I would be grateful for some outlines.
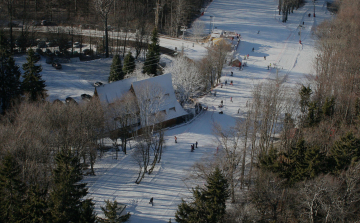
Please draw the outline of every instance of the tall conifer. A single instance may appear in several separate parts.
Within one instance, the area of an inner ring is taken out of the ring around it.
[[[3,112],[10,107],[11,101],[17,98],[20,94],[20,79],[21,73],[19,67],[15,64],[15,60],[13,58],[10,54],[9,47],[2,33],[0,33],[0,102],[1,108]]]
[[[207,183],[205,188],[201,188],[197,187],[193,190],[193,202],[188,203],[182,200],[181,204],[178,205],[178,209],[175,214],[175,220],[180,223],[196,222],[200,222],[215,223],[221,222],[225,215],[226,207],[225,203],[229,195],[228,187],[229,187],[227,180],[222,174],[219,168],[217,166],[214,171],[207,179]]]
[[[135,69],[135,58],[133,57],[131,52],[130,52],[125,56],[124,61],[123,72],[126,74],[132,73]]]
[[[20,176],[21,169],[15,159],[11,154],[7,154],[3,160],[0,169],[0,222],[20,222],[25,218],[22,214],[23,203],[24,199],[25,187],[24,183],[21,181]]]
[[[73,155],[70,150],[66,151],[63,150],[57,154],[55,159],[56,167],[53,172],[54,185],[52,190],[50,193],[50,209],[52,217],[54,223],[69,222],[79,222],[84,216],[83,209],[84,202],[89,202],[89,200],[82,200],[87,194],[87,188],[85,183],[80,183],[83,177],[80,163],[79,158]],[[92,216],[86,216],[89,218]]]
[[[36,63],[40,60],[36,58],[35,53],[31,48],[28,52],[27,57],[27,62],[22,65],[24,72],[23,77],[23,81],[21,86],[23,93],[27,93],[32,101],[36,101],[38,99],[43,99],[46,97],[45,90],[45,82],[42,78],[41,74],[39,73],[43,70],[41,65],[36,65]]]
[[[113,58],[112,64],[110,70],[110,74],[108,80],[109,83],[116,81],[118,81],[124,79],[124,75],[123,68],[121,62],[120,56],[119,55],[115,55]]]
[[[153,29],[151,40],[151,44],[149,44],[145,62],[144,61],[143,73],[157,75],[157,70],[158,64],[160,60],[160,48],[159,44],[158,33],[156,28]]]

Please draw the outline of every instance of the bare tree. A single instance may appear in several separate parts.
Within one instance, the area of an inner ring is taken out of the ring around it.
[[[122,143],[121,145],[124,153],[126,154],[127,149],[127,139],[131,136],[134,126],[137,126],[138,122],[138,108],[136,103],[136,99],[133,93],[129,92],[119,99],[115,101],[108,106],[106,110],[107,124],[107,128],[110,133],[110,138],[114,140],[115,145],[117,148],[117,139],[120,138]],[[118,155],[116,151],[116,160]]]
[[[103,20],[104,24],[105,36],[105,48],[106,58],[110,57],[109,56],[109,52],[108,31],[108,19],[110,11],[112,7],[114,0],[94,0],[94,3],[95,9],[99,14]]]
[[[236,202],[235,201],[235,189],[240,182],[241,170],[241,165],[242,157],[241,144],[242,132],[238,128],[234,127],[224,130],[219,124],[215,123],[214,124],[213,130],[219,141],[221,150],[217,156],[222,157],[218,160],[222,163],[221,167],[225,174],[225,176],[228,180],[230,187],[230,195],[232,203]]]
[[[194,38],[196,41],[197,43],[199,40],[204,35],[205,31],[205,25],[204,23],[199,21],[195,21],[192,25],[191,30],[192,28],[192,34]]]
[[[227,43],[224,41],[219,41],[219,43],[218,45],[214,45],[208,49],[208,52],[209,62],[210,60],[212,64],[216,74],[216,79],[217,83],[219,83],[222,72],[223,66],[225,65],[225,61],[227,56],[231,49],[231,45]]]

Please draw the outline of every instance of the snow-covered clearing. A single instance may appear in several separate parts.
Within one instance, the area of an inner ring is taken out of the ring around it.
[[[93,198],[96,203],[96,211],[101,215],[100,206],[104,204],[104,199],[116,200],[127,205],[127,211],[133,213],[129,222],[167,222],[170,218],[174,219],[175,211],[182,198],[190,195],[188,188],[182,180],[186,175],[186,170],[202,157],[215,154],[217,145],[216,139],[212,134],[212,122],[217,121],[224,127],[233,125],[238,114],[238,109],[243,110],[247,101],[251,96],[251,89],[253,85],[262,81],[268,81],[276,77],[276,69],[267,70],[267,66],[276,64],[280,70],[279,75],[287,77],[287,82],[293,86],[304,81],[304,75],[312,73],[313,69],[312,62],[316,55],[312,30],[315,26],[325,19],[331,18],[330,14],[326,9],[326,2],[322,0],[316,1],[316,17],[307,17],[308,13],[313,13],[313,5],[310,0],[301,8],[290,15],[287,23],[281,23],[278,13],[276,0],[259,0],[255,1],[239,0],[214,0],[206,10],[205,15],[199,18],[199,22],[204,22],[208,32],[210,21],[210,16],[214,16],[215,28],[241,33],[241,41],[234,58],[242,58],[249,53],[248,66],[241,71],[230,66],[224,67],[222,81],[233,82],[233,86],[216,87],[217,96],[207,96],[198,100],[210,109],[202,114],[189,124],[166,131],[166,147],[161,161],[151,175],[146,175],[143,181],[138,185],[134,183],[137,176],[137,164],[132,160],[130,148],[128,155],[121,154],[119,160],[112,159],[112,152],[107,152],[103,158],[96,163],[96,176],[89,176],[84,180],[89,183],[89,193],[88,197]],[[79,99],[80,95],[84,93],[92,94],[94,89],[92,83],[96,81],[106,82],[108,76],[111,59],[104,59],[95,61],[64,64],[62,70],[56,70],[45,62],[42,57],[43,74],[51,100],[58,98],[63,99],[69,96]],[[187,56],[193,59],[199,59],[207,53],[204,46],[186,41],[162,38],[159,43],[163,46],[180,50],[184,45],[184,51]],[[301,32],[302,45],[299,44],[298,26],[304,22],[304,27]],[[189,146],[197,141],[200,147],[191,154]],[[220,115],[218,105],[224,100],[224,114]],[[154,196],[154,206],[150,205],[148,200]],[[19,64],[24,61],[24,57],[16,58]],[[174,143],[174,136],[178,137],[178,144]],[[232,70],[235,76],[228,76]]]

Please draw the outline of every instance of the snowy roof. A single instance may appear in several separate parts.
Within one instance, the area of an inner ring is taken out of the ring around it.
[[[212,32],[210,37],[213,38],[220,38],[223,34],[223,30],[218,29],[214,29]]]
[[[162,121],[165,121],[188,114],[181,106],[177,100],[174,91],[172,83],[172,77],[170,73],[138,81],[136,81],[136,78],[130,78],[104,85],[96,87],[97,94],[101,102],[104,102],[109,104],[114,102],[116,99],[120,99],[124,95],[130,90],[132,85],[136,97],[138,102],[148,100],[155,103],[151,103],[150,108],[153,113],[164,112],[165,116]],[[158,98],[161,100],[157,100],[154,98]],[[155,102],[159,101],[159,103]]]
[[[133,87],[136,96],[138,99],[140,95],[145,88],[145,86],[149,86],[154,91],[156,91],[154,97],[158,95],[160,91],[162,95],[162,101],[157,110],[160,111],[165,111],[166,115],[164,121],[179,117],[187,114],[183,108],[180,105],[176,98],[173,87],[172,82],[172,75],[170,73],[143,80],[134,82]],[[151,94],[151,91],[146,93]]]
[[[129,78],[114,82],[96,87],[96,90],[99,98],[101,102],[112,103],[117,99],[120,99],[123,95],[129,91],[133,82],[136,81],[136,78],[132,77],[133,78]]]

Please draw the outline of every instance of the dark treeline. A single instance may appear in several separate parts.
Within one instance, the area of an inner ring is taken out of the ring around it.
[[[10,22],[16,20],[21,21],[25,24],[35,24],[36,21],[46,20],[50,26],[51,24],[64,25],[89,25],[93,27],[97,26],[99,30],[104,28],[103,18],[104,8],[106,8],[108,15],[108,25],[114,28],[125,30],[131,29],[136,30],[140,27],[147,26],[153,27],[158,19],[158,26],[159,32],[173,36],[180,34],[179,30],[181,26],[187,26],[194,17],[200,14],[200,9],[208,3],[208,0],[127,0],[76,0],[72,1],[66,0],[52,0],[48,1],[42,0],[7,0],[1,1],[0,5],[3,11],[1,14],[1,20]]]

